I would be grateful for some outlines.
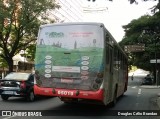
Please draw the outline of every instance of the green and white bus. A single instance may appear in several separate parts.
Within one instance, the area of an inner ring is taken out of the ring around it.
[[[36,50],[35,69],[35,80],[34,91],[36,95],[55,96],[59,97],[62,101],[67,102],[80,101],[84,100],[90,102],[106,105],[110,103],[115,104],[118,97],[124,94],[127,89],[128,81],[128,70],[127,57],[123,51],[109,32],[102,23],[83,22],[81,23],[71,23],[49,24],[40,26],[37,42]]]

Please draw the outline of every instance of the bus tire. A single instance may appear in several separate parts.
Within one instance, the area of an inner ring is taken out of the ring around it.
[[[27,96],[27,100],[31,102],[35,100],[35,96],[33,90],[31,90]]]

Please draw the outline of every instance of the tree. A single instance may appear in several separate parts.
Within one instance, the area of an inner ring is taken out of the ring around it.
[[[145,51],[143,52],[132,52],[128,55],[131,57],[130,60],[130,64],[135,65],[141,68],[149,70],[153,70],[153,67],[151,63],[150,65],[150,59],[155,59],[155,51],[158,59],[159,57],[160,59],[160,12],[158,12],[152,16],[146,15],[147,16],[143,16],[136,20],[133,20],[128,24],[122,27],[125,29],[125,36],[121,42],[120,43],[121,47],[124,47],[124,45],[129,45],[142,44],[140,43],[145,44]]]
[[[13,71],[13,62],[12,57],[16,54],[21,50],[25,49],[36,41],[36,38],[39,26],[41,23],[39,19],[37,18],[46,19],[47,19],[47,15],[46,14],[48,10],[52,10],[59,7],[60,6],[56,4],[54,0],[7,0],[1,0],[0,3],[0,48],[1,52],[0,57],[2,57],[7,63],[9,67],[9,72]]]
[[[160,11],[160,0],[151,0],[153,1],[158,1],[157,5],[153,6],[151,9],[151,10],[154,14],[157,10]],[[134,4],[134,3],[138,5],[138,0],[127,0],[131,3],[129,4]],[[90,1],[95,2],[97,0],[88,0],[90,3]],[[149,1],[151,1],[149,0],[142,0],[146,2]],[[110,1],[115,1],[113,0],[107,0]]]

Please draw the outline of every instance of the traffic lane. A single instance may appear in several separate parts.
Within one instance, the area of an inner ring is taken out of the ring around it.
[[[57,118],[62,119],[66,119],[66,117],[72,119],[72,118],[75,119],[75,118],[82,119],[86,118],[89,119],[97,117],[97,119],[104,119],[110,117],[112,119],[113,117],[118,119],[116,116],[118,115],[118,112],[112,110],[114,109],[116,110],[116,106],[112,108],[108,107],[104,107],[99,105],[81,104],[66,104],[58,100],[60,99],[56,98],[52,99],[53,102],[52,103],[48,103],[49,100],[45,100],[45,102],[47,101],[48,104],[45,105],[48,105],[48,108],[47,108],[43,106],[43,102],[41,102],[41,108],[38,108],[38,106],[37,106],[38,110],[42,110],[43,113],[43,110],[49,110],[49,112],[54,112],[49,114],[53,115],[54,116],[49,116],[37,117],[40,118],[53,118],[55,117],[57,119]],[[122,103],[124,98],[129,98],[125,95],[119,99],[117,104],[121,104]],[[15,110],[20,108],[18,108],[17,107],[18,104],[14,106],[17,108],[11,108],[9,109],[13,109]],[[10,117],[15,119],[22,118],[17,116],[16,116],[14,117]],[[27,109],[29,109],[29,105],[27,104],[25,107]],[[29,111],[37,111],[34,108]],[[25,110],[23,106],[22,108],[21,106],[21,111],[24,110]],[[108,115],[115,115],[113,116],[114,117]],[[38,118],[36,117],[31,117],[34,118]],[[16,100],[15,98],[12,102],[15,100]],[[30,117],[26,117],[24,118],[28,118]],[[123,108],[120,109],[123,110]],[[124,107],[123,105],[122,107]],[[52,104],[54,105],[51,105]]]
[[[138,93],[139,93],[137,96],[137,98],[139,102],[136,103],[136,105],[143,105],[139,107],[141,108],[140,109],[144,107],[144,105],[147,106],[148,102],[152,102],[153,104],[148,106],[153,106],[154,104],[154,107],[158,107],[156,108],[160,109],[160,106],[158,106],[158,102],[157,101],[159,100],[157,95],[159,92],[159,91],[158,87],[157,87],[153,85],[140,85],[142,84],[142,80],[145,78],[141,76],[135,76],[133,81],[132,82],[131,77],[129,77],[128,86],[130,88],[134,89],[138,89]],[[150,97],[151,98],[146,98],[149,97],[145,95],[149,95]],[[144,96],[141,96],[141,92],[143,95]],[[141,99],[141,98],[145,98],[146,99]],[[139,96],[139,100],[138,98]],[[144,103],[141,103],[142,102]]]
[[[59,98],[55,98],[51,100],[39,101],[34,102],[30,103],[27,103],[24,107],[24,104],[20,102],[21,103],[17,103],[19,102],[20,99],[17,98],[17,100],[15,99],[11,100],[11,102],[8,101],[2,102],[6,104],[1,105],[1,110],[16,110],[21,112],[30,111],[41,111],[41,112],[49,115],[64,116],[75,116],[80,115],[89,116],[108,115],[107,112],[109,111],[109,107],[105,107],[101,105],[97,105],[82,103],[64,104],[66,103],[61,102]],[[13,103],[14,100],[18,101],[18,102]],[[7,105],[12,104],[9,106]],[[52,104],[51,102],[52,100]],[[6,106],[3,106],[4,105]],[[46,110],[48,111],[45,111]]]
[[[47,109],[51,106],[56,105],[54,106],[58,105],[60,101],[58,100],[59,102],[54,104],[53,105],[54,101],[54,98],[56,97],[39,97],[33,102],[29,102],[24,99],[25,98],[19,97],[10,97],[9,100],[5,101],[3,101],[0,97],[0,110],[43,110]]]
[[[134,106],[135,101],[136,103],[134,95],[139,93],[137,92],[139,91],[135,90],[129,89],[123,97],[119,99],[116,106],[112,108],[105,108],[104,110],[100,110],[102,109],[101,106],[92,105],[84,104],[65,104],[62,102],[57,101],[60,99],[56,98],[52,99],[53,103],[53,105],[52,107],[50,102],[49,106],[51,107],[46,109],[49,110],[53,111],[53,115],[55,115],[56,116],[49,116],[37,117],[33,117],[32,118],[36,118],[40,119],[43,118],[50,119],[48,118],[63,119],[76,119],[74,118],[81,119],[85,119],[85,118],[89,119],[93,118],[92,119],[96,117],[96,119],[107,119],[105,118],[113,119],[117,119],[122,118],[124,119],[126,116],[116,116],[119,114],[115,114],[115,116],[108,116],[111,111],[113,114],[113,110],[121,110],[120,113],[127,109],[132,110]],[[147,116],[139,117],[138,115],[137,119],[145,119],[149,117]],[[71,116],[74,115],[78,112],[77,111],[81,112],[78,114],[83,114],[80,116]],[[133,116],[127,116],[127,118],[127,119],[133,119]],[[20,119],[22,118],[20,117],[9,117],[11,118]],[[128,102],[128,100],[131,100],[132,103]],[[55,103],[58,103],[57,107],[56,105],[55,107]],[[57,116],[55,113],[55,112],[58,112]],[[65,112],[67,112],[67,116],[66,117]],[[27,118],[31,118],[31,117],[24,117]],[[129,106],[127,105],[132,104]],[[137,108],[139,107],[134,107]],[[158,117],[153,117],[156,118]],[[98,109],[98,113],[97,111]],[[86,114],[88,115],[85,115]],[[135,116],[134,117],[135,119]]]
[[[135,112],[139,110],[140,111],[145,111],[147,110],[152,112],[152,110],[159,110],[159,109],[155,101],[156,101],[156,99],[157,95],[156,95],[159,90],[160,89],[152,89],[154,90],[147,89],[149,90],[144,89],[129,87],[128,90],[123,97],[119,98],[117,103],[115,107],[111,108],[105,108],[98,106],[93,105],[73,104],[68,105],[68,104],[61,105],[60,107],[52,108],[48,109],[51,110],[59,110],[63,109],[62,112],[68,109],[69,111],[70,112],[66,111],[68,115],[69,116],[77,113],[75,112],[78,111],[82,114],[82,116],[86,114],[84,113],[87,113],[89,117],[96,116],[107,117],[111,115],[114,115],[114,118],[119,115],[118,112],[122,113],[125,112],[129,112],[133,113],[135,110]],[[144,117],[140,117],[141,119],[146,118],[146,116],[142,116]],[[153,116],[149,116],[151,117],[158,118],[158,117]],[[63,115],[64,113],[60,114]],[[73,109],[71,110],[69,110],[69,109]]]
[[[107,116],[110,115],[110,111],[115,110],[123,111],[128,110],[132,110],[143,109],[147,110],[152,109],[156,109],[150,107],[155,107],[155,103],[151,103],[152,105],[153,106],[149,106],[150,101],[153,102],[155,94],[157,94],[157,89],[152,90],[140,89],[140,87],[136,85],[130,85],[128,88],[128,90],[123,97],[119,99],[116,106],[112,108],[103,109],[105,110],[97,113],[97,109],[101,108],[101,107],[93,105],[79,104],[65,104],[58,99],[59,98],[54,98],[43,100],[34,101],[36,108],[32,108],[33,111],[37,109],[40,110],[49,110],[53,111],[53,116],[49,116],[45,117],[46,116],[40,117],[37,118],[44,118],[48,119],[49,118],[64,119],[68,118],[69,119],[73,119],[77,118],[78,119],[82,119],[86,118],[88,119],[92,118],[97,117],[97,119],[103,119],[107,118],[112,119],[126,118],[126,116],[115,116]],[[150,116],[138,116],[137,119],[139,118],[140,119],[153,118],[155,119],[160,117]],[[80,116],[72,116],[75,115],[77,113],[77,109],[82,115]],[[135,116],[127,116],[127,118],[131,119],[135,118]],[[146,98],[143,98],[143,95],[140,96],[141,93],[142,95],[145,91],[146,93],[144,97]],[[26,109],[30,109],[30,105],[26,105]],[[138,81],[134,80],[131,84]],[[22,118],[20,117],[11,117],[14,118]],[[89,115],[87,111],[84,110],[89,110]],[[59,113],[55,114],[56,110]],[[31,118],[29,117],[24,117],[27,118]],[[38,117],[34,117],[32,118],[36,118]],[[151,99],[153,100],[148,100]],[[142,102],[144,103],[139,103]],[[68,110],[71,109],[73,110]],[[86,114],[87,112],[87,115],[84,114]]]
[[[61,101],[60,100],[58,97],[48,98],[46,97],[38,99],[33,102],[28,102],[22,98],[16,97],[12,97],[7,101],[2,101],[1,97],[0,100],[0,110],[12,110],[10,109],[15,110],[59,110],[57,111],[62,110],[67,110],[72,108],[73,110],[71,112],[75,110],[76,112],[77,110],[77,109],[81,111],[84,111],[82,110],[86,109],[86,111],[91,111],[89,110],[97,111],[97,109],[104,109],[104,107],[99,105],[95,105],[83,104],[84,103],[80,104],[66,104]],[[123,96],[123,97],[119,99],[118,103],[122,103],[119,101],[123,101],[123,99],[128,98],[130,98],[126,95]],[[108,108],[109,107],[105,108],[108,109]]]
[[[24,107],[26,108],[24,109],[31,110],[37,110],[35,109],[44,110],[50,108],[50,106],[56,107],[60,105],[63,105],[63,101],[62,103],[58,98],[52,97],[54,98],[49,98],[43,97],[39,98],[33,102],[28,102],[22,98],[10,97],[8,101],[2,101],[1,97],[0,100],[0,101],[4,103],[0,103],[0,109],[5,109],[3,110],[12,109],[21,110],[23,106]],[[137,79],[136,78],[133,82],[129,83],[129,85],[133,85],[131,86],[137,85],[139,84],[139,80]],[[129,94],[133,92],[132,91],[132,90],[127,89],[129,90],[125,93],[128,95],[128,93],[130,98],[131,97],[135,95],[135,94]],[[133,90],[134,92],[134,89]]]
[[[160,108],[158,107],[157,100],[158,96],[157,98],[157,94],[159,91],[158,87],[157,89],[148,89],[142,88],[138,86],[130,86],[129,85],[128,90],[125,94],[123,98],[121,100],[123,101],[118,101],[114,109],[121,110],[159,110]],[[122,107],[123,105],[123,109]]]
[[[142,82],[142,79],[143,81],[144,77],[136,77],[138,76],[134,77],[133,81],[132,79],[131,81],[131,77],[128,77],[128,86],[141,86]]]

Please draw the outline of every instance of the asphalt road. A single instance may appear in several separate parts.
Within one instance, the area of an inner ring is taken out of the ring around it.
[[[111,107],[104,107],[96,105],[82,104],[66,104],[60,101],[58,97],[49,98],[47,97],[39,98],[34,102],[28,102],[23,99],[25,98],[17,98],[13,97],[8,100],[9,101],[2,101],[1,97],[0,99],[0,110],[17,110],[25,115],[27,113],[28,116],[28,112],[24,112],[27,110],[30,111],[39,112],[36,114],[42,114],[42,117],[24,117],[22,118],[33,119],[31,118],[36,119],[34,118],[41,119],[45,119],[43,118],[50,119],[95,119],[93,118],[100,119],[126,119],[124,118],[131,119],[156,119],[160,118],[160,116],[152,116],[153,114],[157,114],[160,109],[159,108],[157,104],[157,93],[159,93],[159,88],[145,88],[141,87],[141,78],[137,77],[132,82],[129,78],[129,84],[128,89],[124,96],[119,98],[117,103],[115,107],[111,108]],[[19,116],[10,116],[12,117],[6,116],[2,116],[4,117],[0,117],[2,119],[20,119],[23,117]],[[45,113],[43,111],[47,110]],[[33,113],[29,113],[30,115]]]

